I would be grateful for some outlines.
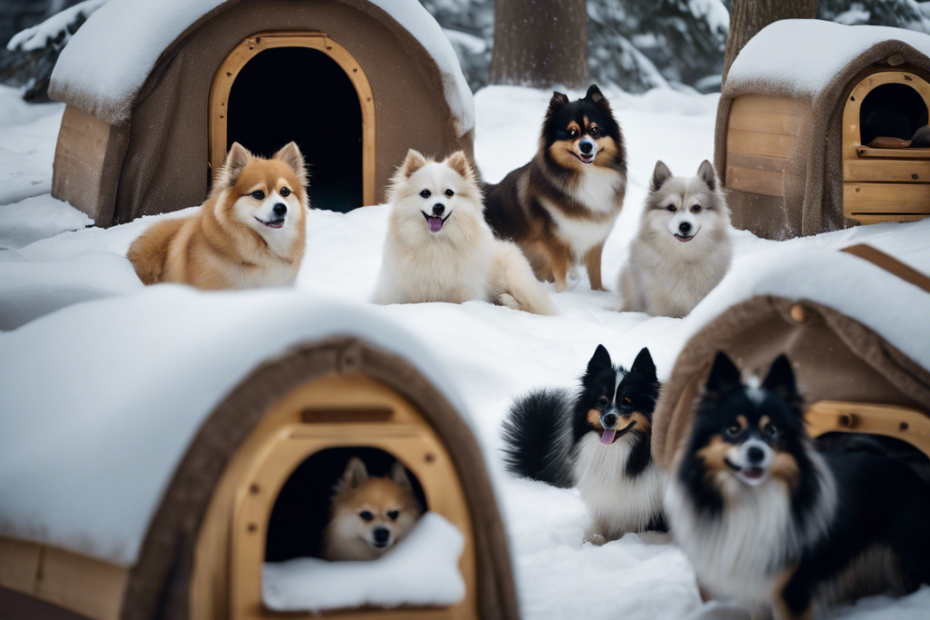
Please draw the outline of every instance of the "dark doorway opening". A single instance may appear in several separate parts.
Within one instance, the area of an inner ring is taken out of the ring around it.
[[[862,145],[868,145],[877,137],[899,138],[905,140],[911,140],[916,130],[928,123],[928,109],[919,93],[909,85],[891,83],[879,86],[868,93],[863,101],[860,110],[860,137]]]
[[[353,84],[340,66],[322,51],[300,47],[270,48],[258,54],[242,68],[231,88],[228,105],[227,148],[237,141],[254,153],[268,157],[292,140],[297,142],[307,163],[310,174],[309,196],[311,207],[343,212],[349,211],[363,205],[362,115],[360,103]]]

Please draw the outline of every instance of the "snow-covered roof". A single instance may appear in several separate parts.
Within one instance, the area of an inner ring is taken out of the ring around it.
[[[925,55],[930,55],[930,36],[920,32],[891,27],[862,25],[850,26],[814,19],[793,19],[777,21],[767,26],[752,38],[739,53],[728,72],[724,87],[726,96],[748,92],[781,92],[788,95],[816,98],[847,65],[875,45],[887,41],[898,41],[912,47]]]
[[[137,95],[164,51],[193,24],[222,5],[235,3],[241,0],[161,0],[146,2],[135,0],[111,0],[95,12],[70,40],[62,52],[51,76],[51,92],[67,92],[92,103],[93,108],[84,110],[112,124],[128,120]],[[453,116],[457,133],[460,137],[474,127],[474,104],[472,95],[451,44],[436,21],[417,0],[365,0],[384,11],[419,42],[436,63],[442,75],[445,97]]]
[[[133,294],[74,305],[0,335],[0,519],[0,534],[57,546],[126,566],[134,565],[154,513],[174,471],[202,422],[232,389],[259,364],[280,355],[295,346],[338,336],[352,336],[404,358],[441,392],[463,417],[467,409],[441,363],[408,333],[359,304],[329,301],[290,289],[239,292],[207,293],[176,285],[158,285]]]
[[[789,252],[778,248],[759,253],[735,262],[732,271],[687,317],[688,331],[691,336],[732,306],[759,296],[772,296],[801,301],[808,301],[832,308],[861,323],[895,346],[919,365],[930,370],[930,294],[865,260],[850,254],[830,249],[810,249],[794,248]]]

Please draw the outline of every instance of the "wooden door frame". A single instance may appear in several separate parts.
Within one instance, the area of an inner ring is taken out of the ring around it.
[[[262,51],[275,48],[299,47],[317,50],[327,55],[341,67],[353,84],[360,103],[362,119],[362,152],[363,206],[376,204],[375,195],[375,108],[370,83],[362,67],[346,49],[321,32],[295,31],[271,31],[256,33],[245,39],[230,52],[217,70],[211,86],[209,108],[209,163],[211,177],[224,161],[227,150],[227,107],[232,86],[244,66]]]

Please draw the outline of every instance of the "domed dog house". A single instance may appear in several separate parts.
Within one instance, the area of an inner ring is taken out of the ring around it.
[[[816,20],[782,20],[769,25],[750,40],[733,63],[725,81],[718,111],[715,139],[715,165],[727,190],[734,225],[764,237],[779,239],[833,230],[860,223],[912,220],[930,215],[930,148],[907,148],[916,129],[927,124],[930,100],[930,35],[901,29],[871,26],[847,26]]]
[[[452,47],[437,23],[416,0],[167,0],[143,4],[129,0],[112,0],[90,17],[62,52],[51,79],[50,96],[67,103],[55,156],[52,194],[89,214],[100,227],[202,203],[212,176],[234,140],[266,157],[291,140],[298,142],[311,171],[310,199],[314,207],[344,211],[381,202],[390,176],[410,147],[440,156],[463,148],[471,157],[473,146],[474,104]]]
[[[691,432],[694,406],[718,350],[723,350],[745,371],[765,372],[779,354],[786,353],[792,363],[800,391],[807,401],[806,421],[813,437],[836,432],[853,432],[883,437],[930,472],[930,431],[930,278],[870,246],[858,245],[841,252],[818,250],[799,251],[788,260],[774,261],[767,252],[739,265],[735,277],[726,279],[688,319],[696,329],[678,357],[656,407],[652,452],[662,467],[671,468]],[[801,268],[809,277],[802,282],[796,276]]]
[[[326,509],[338,471],[326,471],[324,457],[339,452],[396,459],[405,467],[427,511],[409,536],[378,561],[329,563],[310,577],[288,573],[295,594],[305,595],[336,570],[342,578],[337,596],[286,607],[290,618],[326,617],[379,619],[422,618],[515,620],[518,616],[506,537],[484,461],[461,402],[436,361],[404,333],[365,310],[311,300],[293,292],[210,295],[169,286],[146,289],[138,294],[78,304],[23,326],[0,342],[0,407],[6,414],[0,441],[0,616],[5,620],[57,618],[210,620],[278,618],[281,601],[267,599],[271,574],[289,570],[269,548],[284,541],[299,547],[314,533],[289,489],[304,484],[299,473],[330,481],[297,493],[305,507]],[[367,572],[388,561],[391,590],[350,592]],[[82,371],[90,368],[105,369],[99,382]],[[62,348],[56,335],[69,334],[69,347]]]

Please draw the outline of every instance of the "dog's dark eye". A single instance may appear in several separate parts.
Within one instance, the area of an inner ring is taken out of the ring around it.
[[[371,512],[366,510],[359,513],[359,516],[365,521],[369,521],[373,520],[374,516]]]
[[[691,207],[691,211],[694,213],[698,213],[702,211],[702,207],[699,205],[695,205]]]
[[[598,399],[598,404],[602,406],[606,406],[609,405],[610,401],[609,400],[606,396],[603,396]]]
[[[731,437],[735,437],[735,436],[739,435],[743,428],[738,424],[731,424],[726,430],[727,435]]]
[[[389,519],[393,521],[397,519],[399,515],[400,514],[398,510],[393,510],[389,512],[388,511],[387,515]]]
[[[251,194],[252,198],[256,200],[262,200],[265,198],[265,194],[262,190],[257,190]]]
[[[569,136],[573,138],[577,137],[578,133],[577,129],[571,128],[568,131]]]
[[[673,205],[669,205],[665,208],[670,212],[676,212],[677,210],[675,206]]]
[[[291,190],[287,187],[282,187],[280,191],[280,195],[283,197],[287,197],[291,194]]]
[[[769,423],[764,427],[763,431],[766,436],[770,438],[773,438],[777,436],[779,432],[779,430],[773,423]]]
[[[425,189],[419,193],[422,198],[428,198],[431,196],[431,192],[428,190]]]
[[[453,197],[454,193],[453,190],[449,189],[447,189],[444,193],[446,197],[450,197],[449,198]]]
[[[596,125],[592,125],[589,130],[590,134],[595,137],[599,134],[600,130],[599,129]]]

